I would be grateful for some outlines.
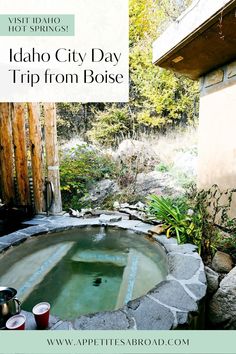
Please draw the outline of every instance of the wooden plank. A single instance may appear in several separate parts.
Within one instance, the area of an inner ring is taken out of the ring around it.
[[[29,133],[30,144],[32,167],[32,174],[34,195],[35,211],[37,213],[41,213],[44,209],[44,182],[43,159],[42,134],[41,130],[40,117],[40,108],[39,103],[28,103],[28,107]]]
[[[11,120],[10,103],[0,103],[0,158],[1,162],[0,166],[1,170],[1,185],[2,189],[3,203],[14,203],[15,194],[14,187],[14,168],[13,157],[14,149],[13,151],[12,132]]]
[[[59,168],[58,145],[57,138],[56,115],[56,108],[55,103],[44,103],[45,121],[45,140],[46,160],[48,177],[48,181],[52,183],[54,191],[54,198],[52,206],[50,211],[54,214],[59,213],[62,211],[61,195],[60,190],[60,181]]]
[[[27,160],[26,138],[25,125],[25,103],[13,103],[12,122],[12,127],[14,147],[15,163],[16,174],[18,193],[18,200],[20,205],[30,205],[30,195],[29,182]]]

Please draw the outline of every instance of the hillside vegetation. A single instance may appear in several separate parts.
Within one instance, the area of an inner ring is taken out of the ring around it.
[[[142,134],[155,134],[196,124],[198,113],[198,84],[183,77],[179,77],[175,74],[152,65],[152,43],[171,21],[175,20],[180,13],[192,2],[188,0],[130,0],[130,103],[109,104],[103,103],[95,104],[89,103],[85,104],[75,103],[58,103],[58,131],[60,138],[69,139],[73,136],[79,136],[87,142],[105,146],[117,146],[120,141],[127,138],[137,138]]]

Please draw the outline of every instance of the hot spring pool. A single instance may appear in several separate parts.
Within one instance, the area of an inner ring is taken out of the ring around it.
[[[98,227],[80,228],[53,234],[44,235],[36,238],[31,238],[22,244],[9,250],[4,254],[0,255],[0,285],[17,288],[18,297],[22,302],[22,308],[27,311],[31,311],[34,305],[39,302],[46,301],[51,304],[51,313],[64,320],[72,320],[83,314],[119,309],[126,303],[145,294],[157,284],[166,278],[167,273],[166,254],[158,244],[149,240],[142,235],[120,229]]]

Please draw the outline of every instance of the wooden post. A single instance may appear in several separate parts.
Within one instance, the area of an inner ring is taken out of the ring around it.
[[[44,103],[45,119],[45,140],[46,158],[48,177],[48,181],[52,183],[54,192],[54,197],[52,206],[50,211],[54,214],[59,213],[62,211],[61,195],[60,190],[60,183],[59,166],[58,147],[57,138],[56,115],[56,108],[55,103]]]
[[[41,130],[40,117],[40,107],[38,103],[28,103],[29,123],[29,133],[31,153],[32,166],[32,170],[33,186],[34,194],[35,212],[38,213],[42,212],[44,209],[44,182],[43,159],[42,136]]]
[[[17,180],[18,194],[19,204],[25,206],[30,204],[30,195],[29,182],[27,160],[26,140],[25,127],[25,104],[21,103],[13,103],[12,126],[13,138],[14,146],[15,160],[16,176]]]
[[[10,107],[9,103],[0,103],[0,149],[1,171],[1,182],[2,188],[3,202],[6,203],[14,202],[15,193],[14,190],[14,175],[13,152],[12,133],[11,118]]]

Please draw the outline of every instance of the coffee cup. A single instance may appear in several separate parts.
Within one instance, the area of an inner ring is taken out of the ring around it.
[[[26,318],[23,314],[18,314],[9,318],[6,323],[6,328],[9,330],[25,330],[25,326]]]
[[[42,302],[37,304],[33,307],[32,311],[34,315],[37,326],[40,329],[44,329],[48,327],[49,322],[50,304],[47,302]]]

